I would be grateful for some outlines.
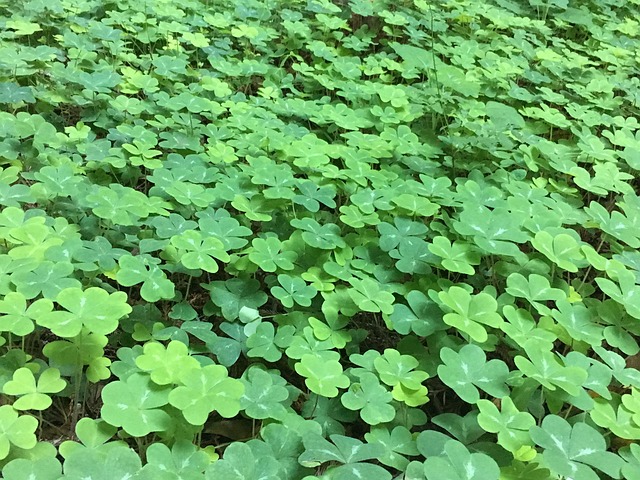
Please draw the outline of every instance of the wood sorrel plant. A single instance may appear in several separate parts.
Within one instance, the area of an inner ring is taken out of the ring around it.
[[[145,0],[0,2],[0,422],[0,468],[5,479],[309,479],[518,480],[640,479],[640,346],[640,204],[637,179],[640,169],[638,51],[640,2],[599,0],[585,2],[408,0],[241,0],[237,2]]]

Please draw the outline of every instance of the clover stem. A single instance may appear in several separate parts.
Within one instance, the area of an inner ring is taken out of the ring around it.
[[[313,413],[314,414],[318,404],[318,399],[319,397],[316,393],[315,398],[315,400],[313,408],[309,416],[309,418],[313,417]]]
[[[188,281],[186,291],[184,296],[184,300],[188,302],[187,297],[188,297],[192,281],[193,276],[190,275]]]
[[[38,413],[38,419],[39,421],[38,426],[38,430],[40,434],[39,436],[41,436],[42,432],[43,422],[43,417],[42,410],[39,410]]]
[[[580,289],[581,290],[585,283],[592,268],[592,265],[590,264],[586,271],[585,275],[583,277],[579,287],[575,290],[579,293]],[[600,243],[596,249],[596,253],[600,253],[599,252],[603,245],[605,240],[603,239],[602,238]]]
[[[74,403],[72,413],[71,427],[75,432],[75,426],[78,420],[79,415],[82,404],[79,400],[80,392],[80,386],[82,375],[82,368],[79,368],[75,376],[74,389],[73,401]]]
[[[142,439],[139,437],[133,437],[135,441],[137,447],[137,451],[138,451],[141,457],[142,457],[144,450],[145,452],[144,446],[142,443]]]

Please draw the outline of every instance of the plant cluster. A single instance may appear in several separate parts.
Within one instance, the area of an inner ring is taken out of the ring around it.
[[[237,0],[33,0],[0,2],[0,465],[5,480],[113,479],[342,480],[543,480],[640,479],[640,201],[637,176],[640,171],[640,0],[489,0]]]

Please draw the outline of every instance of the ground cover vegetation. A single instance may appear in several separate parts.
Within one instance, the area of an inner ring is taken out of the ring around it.
[[[472,1],[444,0],[235,0],[4,0],[0,2],[0,389],[0,465],[4,479],[296,480],[306,478],[440,480],[640,479],[640,202],[637,177],[640,170],[640,9],[638,0],[494,0]]]

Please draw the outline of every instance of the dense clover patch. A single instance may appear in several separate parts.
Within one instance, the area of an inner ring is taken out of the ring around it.
[[[339,480],[368,479],[455,480],[640,479],[640,185],[639,0],[540,1],[366,0],[240,0],[233,2],[149,0],[35,0],[0,4],[0,469],[7,480],[118,479]]]

